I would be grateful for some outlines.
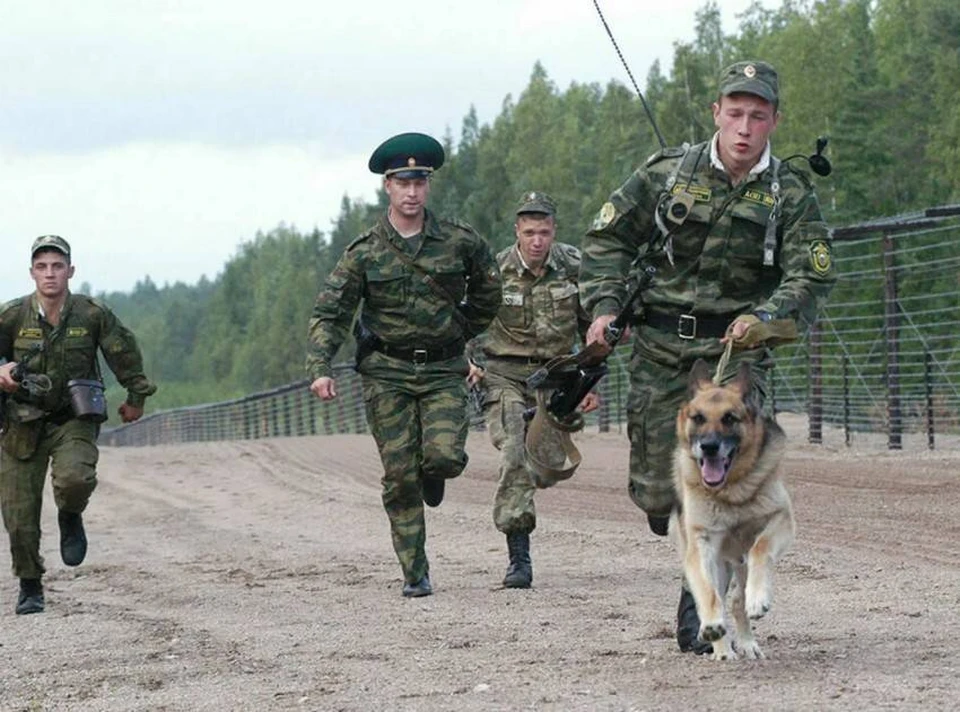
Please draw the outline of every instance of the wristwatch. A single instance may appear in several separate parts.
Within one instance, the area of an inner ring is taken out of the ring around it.
[[[765,323],[770,321],[773,319],[773,315],[771,313],[762,311],[756,311],[752,314],[757,317],[760,321]]]

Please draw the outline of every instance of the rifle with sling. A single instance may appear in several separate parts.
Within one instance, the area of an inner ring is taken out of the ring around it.
[[[633,307],[655,274],[655,268],[647,266],[640,271],[637,282],[616,318],[606,328],[604,334],[605,344],[594,343],[576,353],[554,358],[531,375],[526,381],[527,386],[536,390],[537,405],[526,410],[523,417],[528,424],[525,439],[525,453],[534,485],[539,488],[546,488],[572,476],[582,461],[582,456],[569,435],[583,429],[584,421],[577,408],[584,398],[609,371],[606,360],[623,335],[633,315]],[[564,466],[556,467],[543,461],[539,456],[538,449],[548,427],[555,432],[564,455]]]

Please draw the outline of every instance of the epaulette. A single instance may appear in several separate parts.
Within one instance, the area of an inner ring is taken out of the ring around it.
[[[12,309],[19,309],[23,302],[26,297],[19,297],[0,305],[0,316]]]
[[[814,186],[811,177],[808,172],[803,169],[793,165],[791,162],[782,162],[781,167],[787,169],[792,175],[797,177],[806,189],[810,190],[814,190]]]
[[[441,217],[437,219],[442,223],[446,223],[472,234],[478,234],[474,227],[462,219],[455,217]]]
[[[346,246],[345,251],[346,253],[354,249],[358,245],[367,240],[373,235],[375,228],[371,227],[366,231],[362,233]]]
[[[581,252],[579,248],[571,244],[567,243],[557,242],[556,244],[565,257],[579,263],[581,260]]]
[[[682,157],[685,153],[688,147],[680,146],[678,147],[665,147],[649,156],[644,165],[648,167],[662,160],[670,158],[677,158]]]

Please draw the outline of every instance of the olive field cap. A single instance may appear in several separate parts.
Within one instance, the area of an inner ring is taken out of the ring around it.
[[[721,74],[719,84],[719,92],[721,96],[726,96],[736,93],[749,93],[760,97],[776,106],[779,102],[779,88],[777,71],[769,64],[761,61],[742,61],[729,66]]]
[[[31,258],[39,251],[46,249],[53,249],[59,251],[69,258],[71,254],[71,249],[69,243],[63,238],[57,235],[44,235],[37,238],[34,242],[31,249]]]
[[[426,178],[443,165],[445,157],[443,148],[437,140],[425,134],[412,132],[400,134],[389,138],[376,148],[369,160],[368,167],[374,173],[383,174],[387,177],[408,178]]]
[[[556,212],[556,206],[554,201],[550,196],[545,193],[537,191],[528,191],[521,196],[516,213],[518,215],[529,213],[538,213],[550,216],[555,216]]]

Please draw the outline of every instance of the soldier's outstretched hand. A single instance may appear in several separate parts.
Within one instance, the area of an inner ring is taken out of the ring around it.
[[[334,399],[337,395],[334,379],[329,377],[320,377],[311,384],[310,389],[313,393],[324,401],[328,401]]]

